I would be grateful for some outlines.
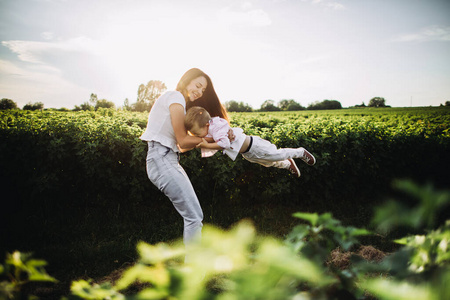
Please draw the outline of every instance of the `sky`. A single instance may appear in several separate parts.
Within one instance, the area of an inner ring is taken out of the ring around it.
[[[138,86],[154,79],[164,82],[169,90],[173,90],[183,73],[194,66],[209,74],[221,102],[233,101],[246,103],[257,110],[265,100],[293,99],[304,106],[327,99],[339,101],[343,107],[366,104],[374,97],[383,97],[388,105],[396,107],[423,106],[437,106],[450,100],[450,0],[192,0],[0,0],[0,98],[12,99],[21,107],[28,103],[43,102],[45,108],[72,108],[89,100],[91,92],[122,107],[125,99],[136,103]]]

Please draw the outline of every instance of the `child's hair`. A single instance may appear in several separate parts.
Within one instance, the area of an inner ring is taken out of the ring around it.
[[[207,110],[202,107],[196,106],[190,107],[187,111],[184,122],[186,130],[190,131],[195,124],[196,124],[200,127],[204,126],[208,123],[211,118],[211,117]]]

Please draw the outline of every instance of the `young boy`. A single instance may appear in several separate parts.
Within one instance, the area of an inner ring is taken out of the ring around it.
[[[185,127],[192,135],[203,138],[203,141],[196,146],[202,148],[202,157],[207,157],[213,155],[216,151],[221,150],[234,161],[239,153],[247,160],[251,162],[260,164],[266,167],[275,167],[289,170],[295,177],[300,177],[301,173],[292,158],[299,158],[309,165],[314,165],[316,161],[313,155],[302,147],[298,148],[283,148],[279,149],[272,143],[257,136],[246,136],[241,128],[232,128],[235,138],[231,143],[228,137],[228,130],[231,128],[226,120],[218,117],[211,118],[208,112],[202,107],[195,106],[190,108],[187,112],[185,118]],[[216,142],[208,143],[204,138],[207,137],[211,138]]]

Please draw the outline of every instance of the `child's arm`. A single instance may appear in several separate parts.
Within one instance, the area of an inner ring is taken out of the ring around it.
[[[230,144],[230,131],[234,141],[234,134],[227,121],[219,118],[213,118],[214,122],[209,125],[208,131],[208,135],[204,138],[203,138],[201,143],[199,143],[196,147],[204,148],[212,150],[218,150],[229,149],[231,145]]]
[[[197,145],[196,147],[199,148],[204,148],[214,150],[222,150],[225,148],[223,148],[216,143],[217,142],[212,143],[208,143],[205,139],[206,138],[202,138],[202,142]]]

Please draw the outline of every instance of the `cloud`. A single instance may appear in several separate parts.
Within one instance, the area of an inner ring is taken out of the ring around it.
[[[42,38],[46,40],[52,40],[54,36],[53,32],[42,32],[41,35]]]
[[[24,105],[29,102],[44,102],[46,107],[60,107],[64,106],[70,108],[87,100],[91,91],[75,85],[60,77],[60,72],[56,69],[39,67],[38,69],[29,68],[25,68],[9,61],[0,59],[0,89],[2,96],[9,98],[17,102],[19,107]]]
[[[78,86],[97,91],[112,91],[117,85],[117,79],[114,78],[114,65],[108,64],[105,60],[104,56],[108,52],[106,47],[102,46],[101,42],[92,40],[84,36],[65,40],[42,42],[17,40],[3,41],[2,44],[16,54],[20,62],[13,62],[21,67],[25,71],[32,71],[34,76],[26,76],[26,78],[38,78],[38,74],[46,76],[52,75],[52,79],[59,78],[63,81],[69,82],[74,86]]]
[[[341,10],[345,9],[345,6],[341,3],[336,1],[322,0],[302,0],[302,2],[309,2],[314,5],[323,6],[321,7],[329,8],[335,10]]]
[[[47,48],[46,43],[38,42],[21,41],[17,40],[10,41],[2,41],[2,45],[8,48],[13,52],[17,54],[19,59],[25,62],[38,63],[42,63],[39,57],[39,53],[44,49]]]
[[[314,64],[320,62],[326,61],[330,59],[332,55],[328,54],[320,54],[318,55],[313,55],[299,61],[300,64]]]
[[[336,10],[341,10],[345,9],[345,6],[343,4],[336,2],[327,2],[323,4],[325,7],[330,8]]]
[[[224,24],[231,25],[243,25],[255,27],[261,27],[268,26],[272,24],[272,22],[268,14],[264,10],[260,9],[256,9],[244,11],[232,11],[228,8],[222,10],[219,14],[220,21]],[[249,8],[251,6],[246,5],[245,8]]]
[[[241,4],[241,8],[245,10],[246,9],[250,9],[252,7],[252,3],[247,1],[246,1]]]
[[[439,41],[450,41],[450,26],[446,26],[448,27],[433,25],[435,26],[430,26],[422,29],[416,33],[411,33],[402,35],[393,39],[393,41],[398,42],[416,42]]]
[[[2,45],[8,48],[13,52],[17,54],[19,59],[25,62],[42,64],[45,63],[45,58],[48,54],[56,51],[75,52],[86,52],[96,54],[98,48],[95,42],[85,37],[78,37],[66,41],[52,42],[44,42],[28,41],[18,40],[2,41]]]

